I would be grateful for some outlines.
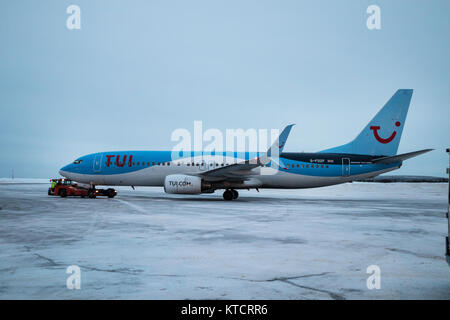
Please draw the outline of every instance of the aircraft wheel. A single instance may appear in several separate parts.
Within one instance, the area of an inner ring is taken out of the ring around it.
[[[225,190],[225,193],[224,191],[223,196],[224,200],[230,201],[228,200],[233,200],[233,196],[234,196],[232,191],[230,190]]]
[[[237,191],[233,189],[234,190],[231,190],[233,194],[233,200],[238,198],[239,194],[238,191]]]

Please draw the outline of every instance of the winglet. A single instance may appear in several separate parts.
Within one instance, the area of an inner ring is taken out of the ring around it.
[[[267,157],[271,157],[273,153],[277,153],[279,155],[283,150],[286,143],[288,137],[292,128],[295,124],[290,124],[285,127],[279,136],[274,142],[267,152]]]
[[[294,124],[290,124],[285,127],[279,136],[265,154],[261,155],[258,159],[258,162],[263,165],[267,164],[271,161],[278,163],[278,161],[273,158],[278,158],[281,153],[283,150],[286,143],[287,139]]]

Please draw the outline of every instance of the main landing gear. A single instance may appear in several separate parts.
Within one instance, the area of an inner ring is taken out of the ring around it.
[[[224,200],[228,200],[226,201],[237,199],[239,195],[239,194],[236,190],[232,189],[228,189],[224,191],[223,196]]]

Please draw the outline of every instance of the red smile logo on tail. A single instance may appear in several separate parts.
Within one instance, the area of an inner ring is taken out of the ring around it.
[[[380,128],[380,126],[372,126],[371,125],[370,130],[373,130],[374,135],[377,141],[378,141],[381,143],[386,144],[392,141],[395,137],[397,132],[395,130],[391,135],[391,136],[385,139],[381,138],[378,133],[378,131]],[[395,126],[399,127],[401,124],[398,120],[395,124]]]

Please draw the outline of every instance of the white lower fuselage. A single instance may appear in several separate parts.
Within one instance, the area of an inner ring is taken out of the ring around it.
[[[239,174],[221,182],[219,178],[207,178],[218,186],[213,189],[232,188],[237,189],[260,188],[311,188],[338,184],[360,179],[369,178],[399,168],[401,163],[394,165],[377,165],[357,159],[351,159],[347,156],[333,155],[332,157],[322,154],[298,154],[301,156],[294,155],[286,158],[280,157],[280,167],[257,167],[244,173],[246,178],[239,182]],[[92,155],[84,160],[86,165],[77,171],[77,164],[69,168],[62,168],[60,172],[63,176],[82,183],[98,185],[125,186],[164,186],[165,178],[169,175],[178,174],[200,176],[207,171],[225,167],[245,160],[236,158],[205,156],[173,160],[163,156],[158,152],[152,156],[152,151],[142,152],[129,152],[133,157],[133,162],[126,162],[126,156],[120,154],[106,160],[107,153]],[[117,162],[114,162],[114,157],[118,158]]]

